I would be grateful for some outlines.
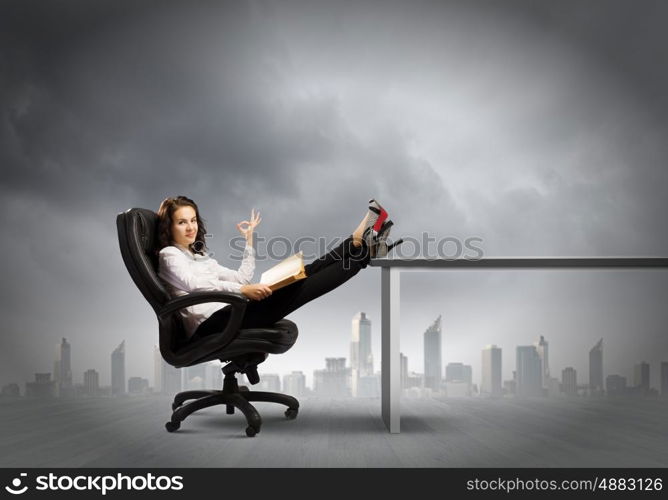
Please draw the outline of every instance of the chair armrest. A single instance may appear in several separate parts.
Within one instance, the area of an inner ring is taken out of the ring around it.
[[[230,304],[245,304],[250,300],[228,292],[212,291],[206,291],[204,292],[194,292],[181,296],[175,297],[164,305],[158,314],[162,318],[166,317],[182,308],[202,303],[211,302],[220,302]]]
[[[160,321],[166,320],[171,314],[182,308],[201,303],[210,302],[223,302],[231,305],[231,316],[225,328],[220,334],[210,335],[190,343],[178,352],[173,352],[165,359],[174,366],[179,367],[188,366],[211,359],[211,355],[225,348],[238,334],[249,299],[231,293],[215,291],[194,292],[172,299],[163,306],[158,315]]]

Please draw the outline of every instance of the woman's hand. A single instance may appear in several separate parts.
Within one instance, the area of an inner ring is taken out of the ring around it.
[[[240,290],[243,295],[252,300],[261,300],[267,297],[272,294],[271,288],[267,285],[258,283],[258,284],[243,285]]]
[[[246,220],[242,221],[237,224],[237,228],[244,237],[245,237],[248,242],[252,236],[254,230],[260,223],[261,219],[259,211],[256,214],[254,209],[252,209],[250,221]]]

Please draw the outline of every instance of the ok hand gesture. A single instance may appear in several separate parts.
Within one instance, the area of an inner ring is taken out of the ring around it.
[[[256,213],[253,207],[251,214],[251,221],[245,220],[237,224],[237,228],[240,232],[249,242],[252,237],[253,231],[260,223],[261,219],[259,211]]]

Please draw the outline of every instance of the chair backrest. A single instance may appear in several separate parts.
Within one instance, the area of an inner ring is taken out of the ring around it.
[[[157,274],[158,268],[158,257],[156,252],[158,245],[158,217],[156,213],[150,210],[139,208],[133,208],[118,214],[116,219],[120,250],[125,265],[132,279],[142,294],[150,304],[157,316],[162,307],[170,298],[169,294]],[[167,362],[175,366],[178,364],[178,355],[187,338],[181,316],[177,313],[173,313],[167,317],[163,318],[157,317],[159,324],[159,343],[162,356]]]
[[[135,284],[157,314],[170,297],[162,282],[157,275],[158,265],[157,248],[158,242],[157,233],[158,217],[156,213],[150,210],[139,208],[132,208],[117,215],[116,221],[121,254],[126,267]]]

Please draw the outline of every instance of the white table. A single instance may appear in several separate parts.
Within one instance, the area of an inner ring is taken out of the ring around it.
[[[566,269],[580,268],[587,269],[605,268],[609,269],[626,268],[668,268],[668,258],[659,257],[492,257],[479,259],[428,259],[424,258],[406,259],[394,259],[390,258],[372,259],[369,265],[381,267],[381,316],[382,342],[381,365],[381,395],[382,417],[390,433],[400,433],[400,398],[401,394],[400,375],[400,272],[405,271],[414,271],[460,269]]]

